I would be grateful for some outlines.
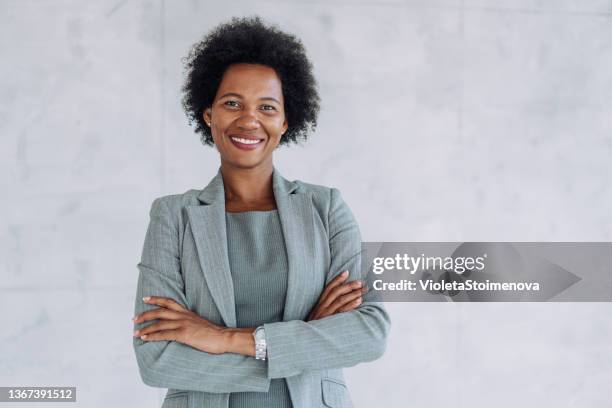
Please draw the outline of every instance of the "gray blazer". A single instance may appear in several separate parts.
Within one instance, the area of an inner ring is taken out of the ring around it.
[[[344,270],[350,270],[349,280],[361,279],[361,239],[358,224],[338,189],[303,182],[285,180],[274,166],[273,175],[273,189],[284,237],[288,260],[288,283],[283,321],[264,324],[268,348],[266,362],[235,353],[210,354],[175,341],[145,341],[135,337],[133,343],[140,374],[145,384],[168,389],[162,408],[177,407],[228,407],[229,393],[249,391],[266,392],[272,379],[285,377],[294,408],[333,407],[353,407],[342,369],[377,359],[383,355],[391,322],[383,304],[372,298],[373,290],[365,294],[361,305],[354,310],[312,321],[305,321],[327,283]],[[141,260],[137,265],[139,271],[135,307],[135,315],[157,307],[143,303],[142,297],[148,295],[169,297],[213,323],[236,328],[234,292],[227,252],[224,185],[220,170],[204,189],[156,198],[153,202]],[[149,321],[133,326],[138,329],[153,323]]]

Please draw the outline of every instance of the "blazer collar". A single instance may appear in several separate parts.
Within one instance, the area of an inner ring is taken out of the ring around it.
[[[205,204],[211,204],[223,201],[224,203],[225,197],[224,184],[221,171],[221,167],[219,167],[217,173],[208,184],[206,187],[204,187],[198,197],[201,202]],[[283,177],[275,166],[273,166],[272,180],[273,190],[275,197],[283,197],[294,192],[298,188],[298,184],[294,181],[289,181]]]

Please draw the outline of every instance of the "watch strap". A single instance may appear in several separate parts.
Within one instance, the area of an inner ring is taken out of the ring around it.
[[[255,358],[259,360],[266,360],[267,346],[265,337],[265,333],[263,325],[258,327],[254,330],[253,335],[255,342]]]

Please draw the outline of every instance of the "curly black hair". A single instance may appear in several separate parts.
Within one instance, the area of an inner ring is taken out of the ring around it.
[[[285,113],[289,128],[282,136],[279,144],[299,143],[299,139],[306,140],[310,131],[314,131],[316,127],[320,100],[317,89],[317,84],[312,72],[312,63],[308,60],[303,43],[293,35],[283,32],[275,26],[266,26],[258,16],[240,18],[234,17],[228,22],[221,24],[205,35],[203,39],[192,47],[187,57],[182,59],[185,64],[186,80],[182,88],[183,95],[182,104],[191,126],[195,121],[196,127],[195,131],[200,134],[203,145],[214,145],[210,128],[204,123],[203,110],[211,106],[224,73],[232,63],[252,63],[264,65],[274,69],[281,80]]]

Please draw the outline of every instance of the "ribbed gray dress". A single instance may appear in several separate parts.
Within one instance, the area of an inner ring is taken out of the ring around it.
[[[255,327],[265,323],[282,321],[287,287],[287,270],[288,266],[285,245],[278,210],[269,211],[251,211],[236,213],[226,212],[226,220],[229,262],[234,287],[237,327]],[[238,392],[230,394],[229,408],[285,408],[292,407],[289,391],[284,378],[271,379],[269,392]]]

